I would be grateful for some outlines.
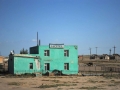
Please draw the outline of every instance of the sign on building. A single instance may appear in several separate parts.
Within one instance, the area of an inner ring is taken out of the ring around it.
[[[49,44],[49,48],[64,48],[64,44]]]

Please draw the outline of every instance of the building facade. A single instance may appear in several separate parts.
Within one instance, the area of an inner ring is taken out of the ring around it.
[[[0,64],[3,64],[4,62],[4,57],[2,56],[0,56]]]
[[[49,72],[53,72],[54,70],[58,70],[62,72],[64,74],[77,74],[78,72],[78,47],[76,45],[72,45],[56,44],[51,44],[47,45],[42,45],[38,46],[30,47],[30,53],[29,55],[34,57],[24,56],[15,56],[15,55],[13,56],[14,62],[12,66],[14,66],[14,70],[14,75],[15,73],[23,70],[22,74],[23,73],[25,73],[24,69],[25,70],[29,72],[27,73],[31,72],[32,73],[38,71],[36,72],[40,72],[44,74],[44,73]],[[36,56],[39,62],[39,69],[36,68],[37,63],[35,63],[35,60]],[[31,70],[30,67],[31,63],[33,66],[33,67]],[[25,66],[24,67],[20,68],[21,66]],[[10,65],[9,69],[11,67]],[[21,69],[17,69],[18,68],[19,68]],[[18,71],[16,71],[15,70],[18,70]]]

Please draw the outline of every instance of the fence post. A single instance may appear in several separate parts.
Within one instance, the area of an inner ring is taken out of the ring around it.
[[[94,65],[95,67],[96,76],[97,76],[96,67],[96,65]]]

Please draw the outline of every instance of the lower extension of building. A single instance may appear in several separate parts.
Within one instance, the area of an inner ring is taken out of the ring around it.
[[[78,47],[76,45],[72,45],[56,44],[51,44],[47,45],[42,45],[38,46],[30,47],[30,54],[15,54],[11,53],[9,56],[8,65],[8,69],[11,74],[19,74],[32,73],[36,73],[38,72],[44,74],[47,72],[51,73],[51,72],[55,71],[59,71],[63,74],[69,74],[67,75],[74,74],[78,74]]]

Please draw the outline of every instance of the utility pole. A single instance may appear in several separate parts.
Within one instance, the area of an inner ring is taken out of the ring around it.
[[[114,55],[115,53],[115,49],[116,47],[114,45],[113,49],[114,47]]]
[[[90,60],[91,58],[91,48],[89,48],[90,52]]]
[[[96,49],[96,56],[97,54],[97,48],[99,47],[95,47]]]
[[[110,51],[109,55],[111,55],[111,49],[108,51]]]
[[[91,48],[89,48],[90,52],[90,57],[91,55]]]

